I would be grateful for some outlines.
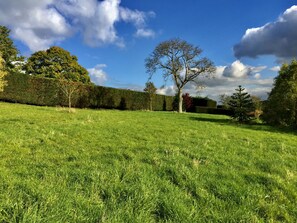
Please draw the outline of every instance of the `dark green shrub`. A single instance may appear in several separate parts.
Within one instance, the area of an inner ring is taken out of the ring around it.
[[[216,108],[217,104],[217,102],[211,99],[207,98],[193,97],[192,99],[193,103],[193,107],[197,106],[201,106],[206,107]]]
[[[217,108],[206,107],[200,106],[196,106],[195,108],[195,112],[200,113],[214,114],[225,115],[231,116],[233,115],[233,111],[229,109]]]

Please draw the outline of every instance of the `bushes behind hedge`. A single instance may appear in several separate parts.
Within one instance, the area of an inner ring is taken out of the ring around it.
[[[36,105],[56,106],[58,105],[63,106],[67,106],[67,101],[59,88],[56,80],[48,78],[38,78],[24,74],[14,73],[6,76],[9,85],[5,88],[4,92],[0,93],[0,100]],[[74,97],[72,103],[74,107],[85,108],[101,108],[129,110],[147,110],[149,107],[149,98],[147,93],[134,91],[130,90],[120,89],[98,86],[92,84],[86,85],[82,84],[79,88],[79,91],[76,97]],[[172,110],[173,97],[170,96],[156,95],[153,102],[153,109],[159,111],[163,110],[168,111]]]

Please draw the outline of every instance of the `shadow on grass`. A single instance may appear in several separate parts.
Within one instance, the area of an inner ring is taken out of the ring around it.
[[[191,120],[197,121],[210,122],[222,124],[232,124],[232,120],[227,118],[223,119],[223,118],[221,119],[217,118],[213,117],[215,118],[205,117],[190,117]]]
[[[245,124],[241,124],[232,120],[232,119],[225,116],[226,117],[219,118],[216,116],[213,117],[213,118],[209,116],[207,117],[192,117],[194,116],[190,117],[190,120],[197,121],[207,122],[216,123],[221,125],[225,125],[237,127],[246,129],[255,130],[265,131],[272,132],[281,133],[285,133],[290,134],[297,135],[297,133],[296,129],[294,129],[286,127],[280,127],[272,126],[262,123],[255,123]]]

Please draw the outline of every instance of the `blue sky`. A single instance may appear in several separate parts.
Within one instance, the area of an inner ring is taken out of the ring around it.
[[[189,84],[184,91],[195,95],[207,96],[216,99],[221,94],[231,94],[240,83],[252,94],[265,98],[270,90],[278,69],[283,61],[288,61],[297,56],[297,5],[296,1],[284,0],[251,0],[247,1],[231,0],[108,0],[101,1],[93,0],[0,0],[0,24],[8,26],[11,30],[11,35],[23,55],[29,56],[32,52],[45,49],[53,45],[61,46],[79,58],[79,63],[89,70],[91,78],[96,84],[120,88],[127,88],[137,90],[142,90],[149,76],[145,73],[144,61],[158,43],[176,37],[183,39],[203,49],[203,55],[212,60],[217,67],[217,71],[212,79],[201,78],[205,88],[197,90],[196,86]],[[164,94],[173,94],[175,89],[171,81],[164,82],[159,72],[152,79],[158,88],[165,84],[167,85],[157,92]]]

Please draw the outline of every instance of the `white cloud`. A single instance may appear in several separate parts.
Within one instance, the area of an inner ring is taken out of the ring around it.
[[[280,66],[275,66],[269,69],[272,71],[277,72],[280,70]]]
[[[114,44],[121,47],[124,47],[124,40],[118,35],[115,24],[121,22],[131,23],[136,27],[136,32],[135,36],[140,37],[151,37],[155,34],[153,30],[146,28],[147,19],[154,16],[154,12],[144,12],[121,7],[121,0],[106,0],[102,1],[92,0],[11,0],[7,1],[0,1],[0,23],[11,28],[13,37],[21,41],[33,51],[45,49],[59,41],[61,41],[73,35],[78,32],[82,34],[84,41],[87,45],[96,47],[108,44]]]
[[[260,73],[256,73],[254,76],[255,79],[260,79],[261,78],[261,74]]]
[[[107,82],[107,75],[105,71],[103,69],[108,66],[104,65],[106,64],[99,64],[97,65],[93,68],[86,69],[88,70],[91,81],[97,85],[103,85],[106,80]]]
[[[228,66],[218,66],[214,75],[213,74],[213,78],[199,77],[198,81],[206,87],[201,88],[197,88],[196,84],[192,83],[188,83],[184,88],[183,93],[188,93],[193,96],[199,95],[200,96],[206,96],[218,101],[219,99],[219,95],[224,94],[231,95],[240,84],[245,87],[250,94],[258,96],[264,99],[267,99],[267,94],[271,89],[273,82],[273,78],[260,79],[262,74],[258,73],[267,68],[264,66],[260,66],[256,67],[243,64],[239,61],[236,61]],[[162,88],[157,90],[158,94],[174,95],[176,92],[176,87],[173,85]]]
[[[155,17],[155,13],[153,12],[147,12],[149,13],[142,12],[137,10],[133,11],[127,8],[120,8],[120,15],[122,19],[126,22],[132,22],[135,26],[137,29],[136,33],[135,34],[136,37],[141,37],[148,38],[153,37],[155,36],[155,32],[151,29],[144,28],[146,27],[146,22],[147,18],[151,17]]]
[[[42,0],[38,1],[30,0],[27,1],[23,0],[11,0],[9,1],[0,1],[0,20],[1,24],[9,26],[12,30],[12,36],[17,39],[21,41],[26,45],[33,51],[46,48],[54,42],[62,40],[67,37],[71,35],[71,28],[64,17],[53,7],[48,6],[54,2],[51,0]]]
[[[172,96],[176,94],[176,89],[175,85],[170,85],[172,86],[167,86],[157,89],[156,93],[158,94],[165,95],[170,95]]]
[[[260,72],[265,69],[266,69],[266,66],[260,66],[256,67],[245,65],[241,62],[239,60],[235,60],[231,65],[225,67],[223,71],[222,75],[226,77],[237,78],[245,78],[252,75]]]
[[[153,30],[149,29],[145,29],[141,28],[142,29],[138,29],[135,35],[136,37],[140,37],[151,38],[155,37],[155,32]]]
[[[274,55],[281,60],[289,59],[297,56],[297,5],[295,5],[285,11],[275,22],[268,23],[261,27],[248,29],[242,38],[240,42],[234,46],[234,53],[237,58],[246,57],[256,58],[257,56],[264,55]]]

